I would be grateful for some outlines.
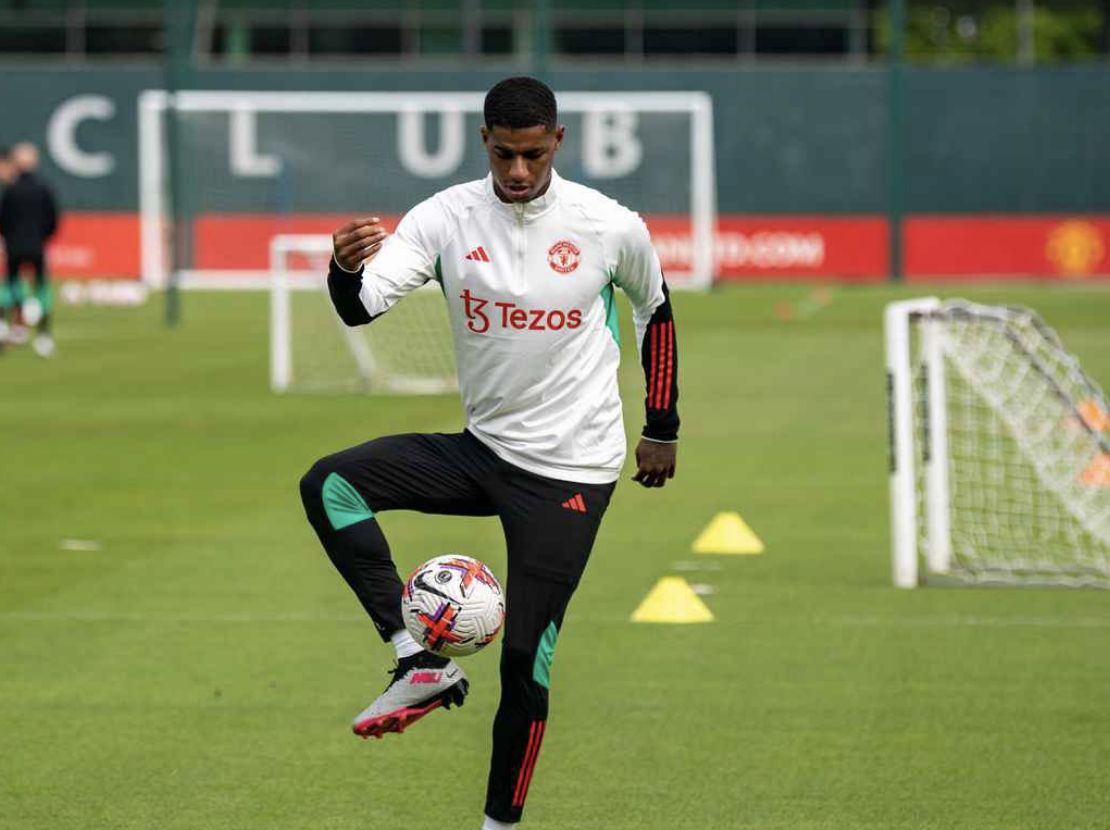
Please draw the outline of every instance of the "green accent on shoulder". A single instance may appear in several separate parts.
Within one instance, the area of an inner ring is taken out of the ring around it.
[[[601,293],[601,297],[605,307],[606,317],[606,325],[618,347],[621,345],[620,337],[618,313],[615,298],[615,293],[613,287],[614,283],[612,281],[603,287]]]
[[[326,477],[322,490],[322,498],[325,510],[333,529],[340,530],[359,522],[373,518],[374,514],[357,490],[338,473],[332,472]]]
[[[533,680],[545,688],[550,688],[550,670],[559,633],[555,623],[551,622],[541,637],[533,667]]]

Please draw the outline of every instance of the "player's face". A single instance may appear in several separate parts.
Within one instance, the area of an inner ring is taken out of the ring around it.
[[[564,129],[561,125],[553,130],[537,124],[537,126],[518,129],[496,126],[490,129],[483,126],[481,132],[490,163],[490,168],[498,195],[506,202],[526,202],[543,194],[549,185],[554,156],[562,141]]]

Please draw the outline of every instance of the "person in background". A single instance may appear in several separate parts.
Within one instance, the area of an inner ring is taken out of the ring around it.
[[[0,311],[11,327],[8,338],[12,342],[22,342],[26,337],[25,322],[37,326],[38,330],[32,344],[37,355],[48,358],[54,351],[54,342],[50,332],[52,299],[46,271],[45,246],[57,229],[58,209],[51,187],[36,173],[39,159],[38,149],[28,141],[13,146],[10,156],[12,180],[0,196],[0,234],[5,244],[7,265],[7,283],[0,292]],[[23,268],[32,270],[35,281],[35,293],[24,303],[25,293],[19,274]]]

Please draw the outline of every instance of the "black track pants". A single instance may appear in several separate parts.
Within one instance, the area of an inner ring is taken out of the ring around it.
[[[399,606],[402,584],[374,514],[397,508],[437,514],[500,516],[507,542],[506,617],[501,659],[501,698],[493,729],[493,747],[485,813],[498,821],[519,821],[546,727],[551,660],[567,606],[582,574],[616,483],[598,484],[574,483],[538,476],[502,461],[468,432],[456,434],[408,434],[381,438],[319,460],[301,480],[301,493],[306,512],[329,557],[365,607],[383,639],[404,627]]]

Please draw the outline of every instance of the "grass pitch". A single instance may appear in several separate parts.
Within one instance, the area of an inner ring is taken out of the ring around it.
[[[835,290],[830,305],[813,304],[807,287],[759,287],[677,296],[684,426],[677,479],[663,491],[643,491],[626,480],[618,490],[562,634],[553,669],[551,722],[524,819],[533,830],[932,828],[1110,828],[1110,594],[1098,591],[941,589],[901,592],[890,588],[881,307],[901,293],[888,289]],[[187,295],[182,327],[163,329],[159,302],[133,310],[61,308],[57,359],[40,363],[24,349],[0,356],[0,737],[0,827],[42,830],[105,828],[320,830],[479,827],[496,690],[496,648],[467,661],[474,688],[465,709],[432,715],[403,736],[365,744],[348,733],[349,719],[382,688],[391,658],[311,535],[298,502],[296,480],[317,456],[383,433],[460,428],[460,408],[454,398],[274,397],[266,389],[266,301],[261,295]],[[1110,291],[1004,287],[960,292],[980,301],[1027,303],[1040,311],[1097,380],[1110,383]],[[505,561],[497,522],[395,513],[382,518],[403,572],[431,554],[453,550],[479,555],[502,573]],[[683,575],[711,586],[714,623],[688,626],[632,625],[627,618],[656,580],[695,558],[703,569]],[[715,511],[738,509],[768,545],[762,557],[693,557],[688,546]],[[642,389],[626,316],[623,380],[629,424],[638,429]]]

